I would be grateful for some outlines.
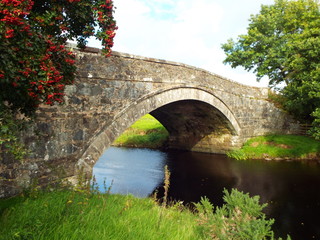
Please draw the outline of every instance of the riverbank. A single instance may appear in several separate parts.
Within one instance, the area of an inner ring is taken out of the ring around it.
[[[168,239],[172,240],[189,239],[274,239],[271,227],[274,220],[267,220],[262,212],[264,205],[259,205],[259,197],[253,197],[235,190],[230,193],[225,191],[225,205],[220,208],[215,208],[213,214],[213,206],[204,198],[201,203],[196,204],[197,211],[192,212],[184,207],[179,202],[165,207],[153,199],[139,199],[127,194],[127,196],[95,193],[79,188],[75,190],[56,190],[51,192],[33,191],[27,195],[5,200],[0,200],[0,240],[21,239],[35,239],[39,240],[60,239],[76,240],[81,239],[126,239],[130,240],[143,239]]]
[[[120,147],[129,147],[148,148],[157,149],[162,148],[165,144],[168,138],[169,134],[163,125],[160,123],[153,117],[149,113],[141,118],[132,125],[118,138],[115,141],[112,145]]]
[[[312,138],[306,136],[290,135],[267,135],[253,138],[249,140],[245,143],[241,149],[235,150],[227,153],[228,156],[234,158],[238,160],[255,159],[276,160],[320,160],[320,142]]]
[[[288,135],[267,135],[253,138],[247,141],[242,148],[226,153],[230,157],[239,160],[254,159],[277,160],[320,160],[320,142],[312,138],[306,136]],[[122,147],[132,147],[145,148],[160,149],[164,147],[169,136],[169,134],[165,128],[165,127],[149,114],[147,114],[137,121],[122,134],[112,145]]]

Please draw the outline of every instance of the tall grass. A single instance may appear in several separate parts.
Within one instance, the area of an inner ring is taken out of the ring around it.
[[[268,135],[266,136],[261,136],[253,138],[247,141],[241,149],[229,152],[227,155],[234,158],[241,160],[248,159],[276,159],[280,158],[301,159],[311,159],[320,157],[320,142],[312,138],[304,136],[290,135]]]
[[[134,240],[139,239],[201,239],[201,235],[196,231],[197,226],[194,215],[190,212],[186,211],[176,211],[172,208],[162,209],[158,206],[150,199],[139,199],[130,195],[126,196],[103,194],[81,194],[70,191],[56,191],[49,193],[41,193],[36,197],[26,198],[18,205],[7,206],[3,209],[0,221],[0,240],[21,239],[40,239],[47,240],[51,239],[62,240],[66,239],[70,240],[89,239],[130,239]],[[162,219],[160,225],[158,219],[161,211]],[[3,200],[0,204],[3,205]]]
[[[161,148],[165,143],[169,135],[167,131],[164,126],[153,117],[149,113],[141,118],[128,128],[121,136],[117,138],[113,144],[114,146],[135,147],[157,148]]]

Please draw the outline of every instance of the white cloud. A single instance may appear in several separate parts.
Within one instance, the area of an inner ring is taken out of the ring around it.
[[[223,65],[223,61],[225,56],[221,46],[228,38],[236,38],[240,33],[244,33],[247,26],[250,14],[258,13],[261,3],[268,4],[273,3],[273,0],[244,0],[240,1],[222,0],[121,0],[114,0],[114,3],[117,8],[115,12],[115,18],[119,27],[115,39],[115,45],[113,49],[117,51],[180,62],[199,67],[228,78],[244,83],[252,85],[262,85],[255,82],[255,76],[240,69],[231,69],[231,67]],[[264,82],[263,86],[267,86]]]
[[[117,9],[115,16],[117,20],[119,28],[115,40],[115,45],[114,50],[123,51],[131,50],[130,53],[144,55],[157,58],[165,58],[169,60],[180,61],[188,61],[184,63],[192,64],[191,59],[201,58],[201,56],[194,57],[195,53],[202,54],[199,48],[210,47],[214,40],[214,35],[218,30],[220,25],[222,9],[218,5],[210,3],[208,0],[193,1],[189,4],[185,1],[180,0],[173,7],[171,17],[167,19],[160,19],[149,14],[155,11],[149,3],[149,8],[146,3],[143,9],[150,9],[141,13],[138,6],[137,11],[132,11],[132,6],[136,4],[134,0],[127,0],[125,4],[120,0],[117,6],[117,2],[115,2]],[[212,15],[212,10],[215,10],[219,13]],[[173,3],[170,0],[165,2]],[[128,14],[127,9],[131,9]],[[140,4],[144,2],[140,1]]]

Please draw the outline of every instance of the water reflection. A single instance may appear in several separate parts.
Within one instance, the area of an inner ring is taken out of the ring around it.
[[[201,196],[207,196],[214,205],[222,205],[222,192],[224,188],[230,189],[235,188],[253,195],[260,195],[262,203],[267,201],[269,205],[265,212],[268,216],[277,219],[274,225],[277,235],[284,237],[287,232],[295,239],[320,239],[319,217],[320,213],[320,167],[318,163],[284,162],[248,161],[234,161],[223,155],[217,155],[176,151],[164,152],[141,149],[132,149],[110,148],[105,153],[105,162],[101,159],[95,166],[94,171],[99,183],[103,182],[102,178],[107,177],[108,183],[113,179],[114,183],[111,192],[124,194],[131,193],[140,197],[148,196],[157,188],[160,195],[163,183],[163,167],[167,164],[171,173],[169,196],[172,200],[178,200],[187,203],[199,201]]]
[[[163,180],[164,175],[163,171],[165,163],[166,154],[160,151],[145,149],[134,149],[110,147],[101,157],[94,167],[93,172],[100,191],[104,191],[106,185],[107,189],[111,184],[111,193],[124,194],[132,194],[138,197],[148,197],[152,192]]]

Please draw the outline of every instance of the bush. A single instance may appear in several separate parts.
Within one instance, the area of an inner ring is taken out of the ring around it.
[[[314,121],[312,123],[312,127],[310,131],[309,132],[315,139],[320,140],[320,108],[317,108],[312,114],[313,118],[314,116]]]
[[[259,205],[259,196],[250,197],[249,194],[245,194],[235,189],[234,189],[229,193],[225,188],[224,193],[224,198],[225,204],[221,207],[217,207],[215,211],[213,206],[207,198],[201,198],[201,202],[195,204],[197,210],[199,214],[199,223],[203,228],[204,233],[209,239],[222,240],[228,240],[232,239],[243,240],[260,240],[275,239],[274,233],[271,229],[272,224],[274,223],[274,219],[266,219],[265,215],[262,211],[266,206],[267,204]],[[287,240],[292,239],[288,235]]]

